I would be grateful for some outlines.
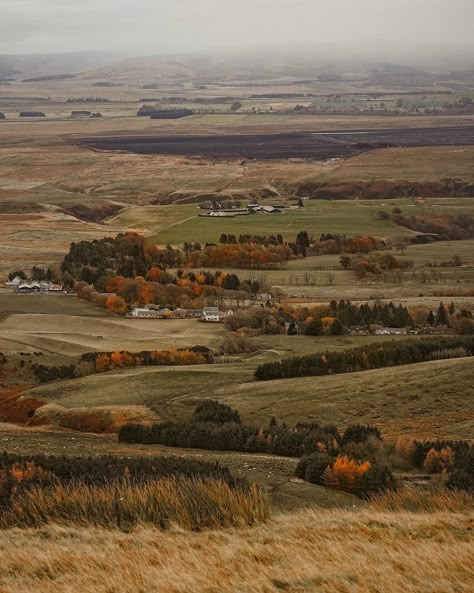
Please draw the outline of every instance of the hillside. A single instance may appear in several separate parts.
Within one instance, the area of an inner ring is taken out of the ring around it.
[[[93,52],[82,52],[78,53],[44,54],[7,55],[7,54],[0,55],[0,80],[22,80],[28,78],[47,76],[54,76],[66,74],[74,74],[86,70],[92,69],[111,61],[113,58],[110,54]]]
[[[26,394],[67,408],[105,406],[122,408],[134,405],[144,405],[163,418],[188,418],[197,401],[203,398],[215,398],[238,409],[243,419],[256,424],[267,422],[272,414],[291,425],[304,419],[344,426],[353,423],[373,423],[379,426],[385,436],[396,438],[402,433],[418,437],[435,437],[474,438],[474,407],[468,403],[473,400],[474,390],[472,379],[474,368],[474,359],[457,359],[342,375],[261,382],[252,382],[252,369],[241,365],[220,365],[189,368],[178,367],[165,369],[130,369],[105,373],[30,389]]]

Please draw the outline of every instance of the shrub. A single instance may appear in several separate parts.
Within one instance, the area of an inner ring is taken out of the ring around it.
[[[454,453],[450,447],[445,447],[438,451],[433,448],[429,450],[426,456],[423,467],[426,472],[432,474],[444,471],[450,471],[454,465]]]
[[[238,411],[227,405],[218,402],[214,400],[203,400],[195,409],[193,413],[192,420],[194,422],[204,423],[208,422],[220,424],[224,424],[230,422],[240,424],[240,416]]]

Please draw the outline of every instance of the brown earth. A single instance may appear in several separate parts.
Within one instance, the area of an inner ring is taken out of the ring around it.
[[[462,128],[457,127],[403,128],[391,128],[376,130],[369,129],[269,134],[237,134],[216,136],[196,135],[181,136],[177,135],[168,136],[153,134],[101,136],[78,137],[74,140],[81,145],[100,150],[119,150],[142,154],[161,154],[195,156],[205,156],[215,158],[257,158],[263,160],[285,158],[302,158],[318,160],[348,157],[377,148],[398,147],[469,145],[474,144],[474,127],[467,126]]]

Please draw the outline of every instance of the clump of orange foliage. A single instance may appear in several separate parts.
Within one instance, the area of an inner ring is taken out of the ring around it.
[[[11,479],[19,484],[24,481],[48,476],[49,472],[38,466],[32,461],[26,461],[24,462],[19,462],[15,463],[9,467],[0,470],[0,484],[6,480]]]
[[[327,486],[347,490],[357,490],[361,479],[371,467],[370,461],[358,462],[350,458],[346,455],[340,455],[332,465],[327,467],[323,475],[323,483]]]
[[[183,350],[173,349],[171,350],[157,350],[135,354],[124,351],[120,352],[116,351],[109,354],[105,353],[98,354],[95,360],[95,368],[97,372],[104,372],[109,370],[133,366],[173,365],[205,364],[207,361],[203,355],[191,350]]]
[[[428,473],[440,473],[444,471],[448,471],[453,468],[455,459],[454,453],[451,447],[445,447],[438,451],[433,448],[430,449],[427,454],[424,463],[424,470]]]

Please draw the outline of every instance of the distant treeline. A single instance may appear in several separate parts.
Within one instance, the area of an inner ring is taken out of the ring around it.
[[[162,109],[158,107],[149,105],[144,105],[138,110],[137,115],[138,117],[148,116],[154,119],[177,119],[193,115],[193,111],[189,109]]]
[[[430,196],[435,197],[474,197],[474,184],[460,179],[446,178],[437,181],[429,181],[411,182],[404,180],[396,180],[392,181],[382,180],[366,182],[362,181],[349,181],[342,183],[335,183],[308,181],[294,183],[288,189],[297,197],[301,196],[317,199],[348,199],[352,198],[363,199],[379,199],[402,198]]]
[[[462,337],[414,339],[382,343],[375,343],[339,352],[335,351],[289,358],[274,362],[261,364],[256,368],[255,375],[256,380],[270,380],[309,376],[319,376],[360,371],[436,360],[470,356],[474,355],[474,337]]]
[[[19,117],[46,117],[45,113],[38,111],[21,111],[19,115]]]
[[[430,214],[414,216],[405,216],[401,214],[395,215],[393,219],[397,224],[418,232],[431,235],[437,240],[441,241],[452,240],[462,240],[474,238],[474,216],[470,214],[465,213],[456,215],[430,215]]]

